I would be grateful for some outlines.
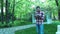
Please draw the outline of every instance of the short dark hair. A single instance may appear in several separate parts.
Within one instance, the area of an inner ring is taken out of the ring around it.
[[[41,7],[37,6],[36,9]]]

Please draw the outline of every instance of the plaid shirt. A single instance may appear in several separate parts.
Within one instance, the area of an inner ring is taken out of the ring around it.
[[[42,23],[44,19],[44,12],[36,12],[35,15],[36,23],[38,24],[42,24]]]

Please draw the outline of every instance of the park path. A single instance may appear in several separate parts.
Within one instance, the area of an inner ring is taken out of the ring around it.
[[[15,34],[15,31],[25,29],[30,28],[35,26],[35,24],[30,24],[30,25],[18,26],[17,27],[5,28],[0,29],[0,34]]]

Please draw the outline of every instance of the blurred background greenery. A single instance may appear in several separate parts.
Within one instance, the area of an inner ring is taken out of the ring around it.
[[[60,23],[60,0],[0,0],[0,28],[12,27],[16,26],[20,26],[24,25],[33,24],[35,23],[34,13],[36,9],[35,10],[36,6],[40,6],[40,10],[44,12],[45,13],[44,16],[45,14],[44,21],[45,23],[49,23],[50,22],[52,24],[44,24],[44,33],[47,34],[55,34],[55,33],[57,30],[57,25],[60,25],[59,21]],[[25,30],[20,30],[15,32],[15,34],[37,34],[36,31],[36,27],[31,27],[33,28],[29,28]]]
[[[59,21],[60,20],[60,11],[59,11],[60,10],[60,0],[0,0],[0,16],[1,18],[0,18],[0,29],[1,27],[12,27],[12,26],[21,26],[22,25],[32,24],[33,23],[33,19],[34,17],[32,16],[32,13],[34,16],[35,8],[36,6],[40,6],[40,9],[41,11],[44,11],[45,14],[45,19],[44,19],[44,22],[47,22],[48,19],[51,19],[52,21]],[[52,22],[55,23],[55,22]],[[47,16],[49,16],[47,17]],[[33,17],[33,18],[32,17]],[[49,18],[48,18],[49,17]]]

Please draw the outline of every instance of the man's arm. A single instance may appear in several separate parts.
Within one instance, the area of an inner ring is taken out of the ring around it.
[[[43,14],[43,21],[44,19],[45,15],[44,17],[44,11]]]
[[[44,21],[44,12],[42,12],[42,18]]]

